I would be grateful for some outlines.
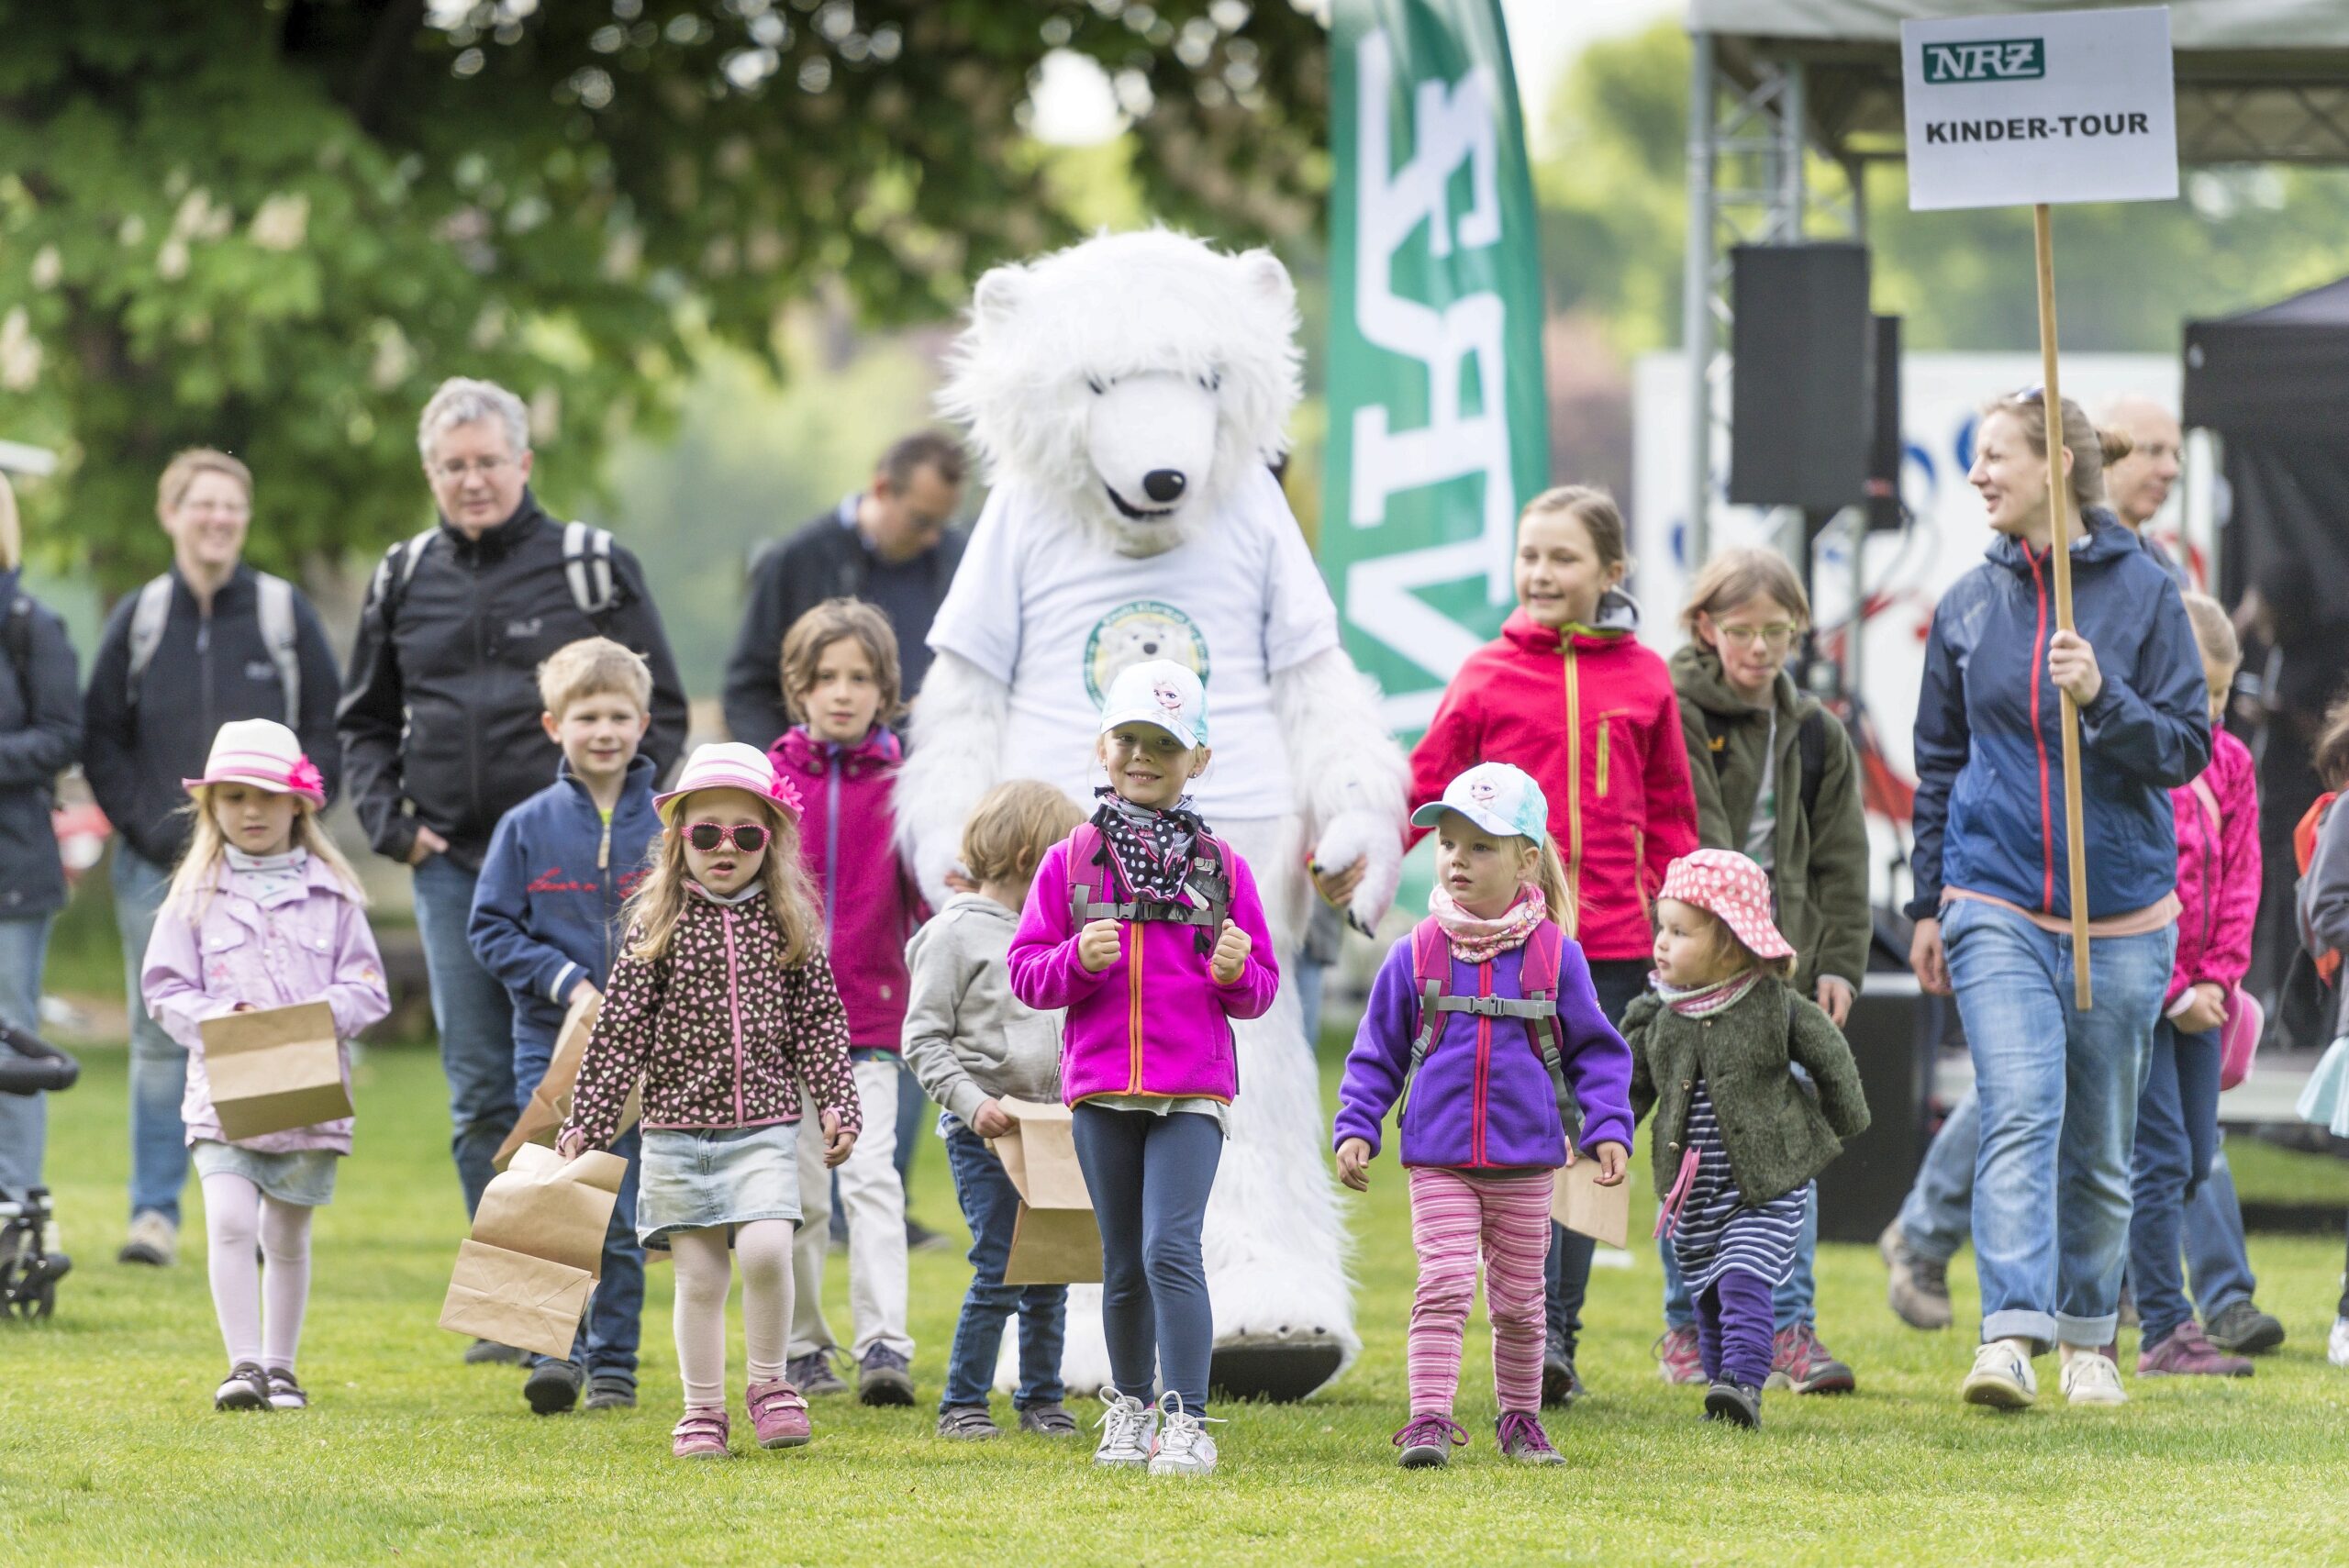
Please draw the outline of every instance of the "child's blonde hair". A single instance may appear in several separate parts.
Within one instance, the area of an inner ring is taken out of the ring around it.
[[[980,884],[1031,880],[1047,850],[1067,838],[1085,818],[1085,813],[1060,788],[1033,779],[1017,779],[999,784],[980,799],[965,827],[961,844],[961,858],[970,879]]]
[[[656,962],[665,955],[690,894],[685,835],[677,824],[689,822],[690,794],[672,804],[668,827],[651,851],[646,875],[622,908],[620,918],[629,957]],[[795,965],[804,962],[816,943],[820,928],[817,896],[801,862],[796,821],[763,800],[760,809],[773,833],[759,871],[772,919],[785,939],[785,962]]]
[[[641,713],[649,713],[653,684],[650,667],[640,655],[614,639],[599,636],[578,639],[559,649],[538,667],[538,685],[544,711],[560,723],[572,705],[594,695],[618,695],[629,697]]]
[[[1683,629],[1692,639],[1704,640],[1698,630],[1700,615],[1717,621],[1722,615],[1759,596],[1767,596],[1787,608],[1798,626],[1809,626],[1811,614],[1808,597],[1792,565],[1777,551],[1755,548],[1741,548],[1720,551],[1704,565],[1693,583],[1679,618]]]
[[[2222,669],[2230,681],[2242,662],[2241,645],[2232,622],[2222,606],[2209,595],[2189,592],[2181,595],[2203,660]]]
[[[189,845],[174,870],[167,893],[167,902],[179,909],[191,926],[200,924],[213,893],[218,888],[228,844],[209,805],[210,785],[200,785],[192,790],[190,804],[182,809],[193,818]],[[300,795],[290,795],[297,809],[292,831],[292,845],[320,860],[334,873],[347,899],[362,907],[369,902],[352,866],[326,833],[318,819],[317,809]]]
[[[818,603],[796,620],[785,635],[779,660],[781,684],[786,710],[795,721],[807,721],[805,699],[813,685],[824,651],[839,640],[853,640],[862,648],[873,668],[880,700],[875,722],[885,726],[897,718],[902,687],[899,653],[895,632],[885,615],[874,606],[852,598],[834,598]]]
[[[1577,936],[1578,914],[1562,860],[1556,848],[1554,838],[1546,835],[1539,847],[1534,884],[1543,895],[1547,916],[1569,939]]]
[[[1697,905],[1687,905],[1707,922],[1716,952],[1736,964],[1736,974],[1758,970],[1771,974],[1783,981],[1792,981],[1798,962],[1794,955],[1766,960],[1758,955],[1739,938],[1731,928],[1714,912]]]

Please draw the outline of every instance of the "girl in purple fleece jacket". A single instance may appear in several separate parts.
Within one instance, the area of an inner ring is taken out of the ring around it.
[[[1148,1468],[1152,1475],[1207,1475],[1216,1467],[1216,1444],[1204,1427],[1213,1323],[1199,1239],[1238,1079],[1230,1019],[1259,1018],[1272,1006],[1279,978],[1261,900],[1246,862],[1208,834],[1184,789],[1208,763],[1204,688],[1187,667],[1152,660],[1121,672],[1107,695],[1097,753],[1110,778],[1093,819],[1044,856],[1007,955],[1014,995],[1034,1009],[1066,1008],[1062,1078],[1063,1101],[1074,1107],[1074,1139],[1103,1239],[1103,1329],[1113,1375],[1096,1464]],[[1153,1360],[1166,1389],[1153,1407]]]
[[[1609,1186],[1623,1181],[1631,1136],[1631,1052],[1603,1015],[1581,950],[1549,917],[1549,910],[1573,911],[1540,785],[1514,765],[1486,762],[1464,772],[1412,820],[1438,829],[1437,879],[1428,924],[1396,944],[1382,965],[1346,1066],[1335,1132],[1341,1177],[1364,1191],[1386,1112],[1408,1092],[1398,1129],[1409,1183],[1419,1274],[1407,1351],[1412,1413],[1394,1439],[1405,1468],[1442,1466],[1468,1436],[1453,1417],[1464,1337],[1482,1251],[1493,1336],[1498,1445],[1506,1457],[1543,1465],[1562,1462],[1538,1419],[1545,1337],[1544,1275],[1554,1169],[1574,1160],[1549,1058],[1554,1054],[1582,1111],[1581,1137]],[[1475,1004],[1517,1006],[1515,1015],[1476,1010]]]

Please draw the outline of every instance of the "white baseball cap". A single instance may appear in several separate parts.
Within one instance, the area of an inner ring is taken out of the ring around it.
[[[1105,734],[1123,723],[1144,722],[1168,731],[1188,750],[1208,743],[1205,690],[1197,675],[1186,665],[1168,660],[1150,660],[1129,666],[1115,675],[1103,704],[1099,731]]]
[[[1520,769],[1504,762],[1483,762],[1467,769],[1450,783],[1440,800],[1425,803],[1411,815],[1413,827],[1433,828],[1446,811],[1457,812],[1481,828],[1500,837],[1524,837],[1540,846],[1547,837],[1546,799],[1537,782]]]

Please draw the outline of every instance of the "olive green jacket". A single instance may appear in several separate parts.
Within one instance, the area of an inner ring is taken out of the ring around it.
[[[1856,751],[1840,722],[1828,722],[1824,768],[1812,817],[1806,820],[1802,808],[1799,724],[1820,706],[1782,672],[1777,678],[1775,789],[1778,804],[1771,873],[1780,929],[1798,952],[1797,982],[1805,995],[1814,995],[1820,974],[1836,975],[1860,990],[1871,940],[1867,840]],[[1767,711],[1752,707],[1726,684],[1717,652],[1692,641],[1670,659],[1697,803],[1700,840],[1705,846],[1742,851],[1757,802],[1765,740],[1770,734]],[[1710,749],[1715,729],[1722,736],[1720,751]]]
[[[1871,1119],[1854,1059],[1842,1035],[1820,1008],[1766,973],[1747,995],[1721,1012],[1699,1019],[1673,1012],[1652,992],[1631,1003],[1620,1029],[1634,1056],[1631,1102],[1635,1122],[1657,1111],[1649,1137],[1657,1193],[1669,1192],[1683,1159],[1689,1101],[1699,1076],[1707,1083],[1738,1190],[1748,1203],[1758,1204],[1792,1191],[1814,1177],[1841,1152],[1842,1140],[1865,1132]],[[1793,1075],[1798,1062],[1816,1084],[1816,1100]]]

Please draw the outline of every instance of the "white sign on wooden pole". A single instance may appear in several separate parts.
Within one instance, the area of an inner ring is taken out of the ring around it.
[[[2087,202],[2175,199],[2178,193],[2174,86],[2168,7],[2150,7],[1904,21],[1901,26],[1908,172],[1912,210]]]

